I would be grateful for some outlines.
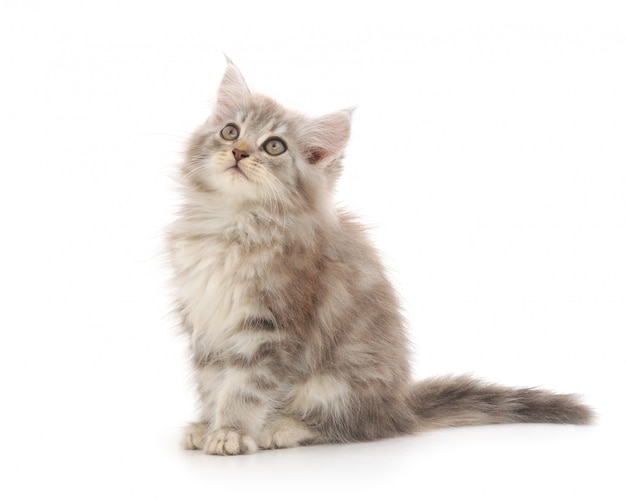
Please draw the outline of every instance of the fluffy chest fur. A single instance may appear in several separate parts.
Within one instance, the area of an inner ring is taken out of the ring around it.
[[[266,278],[266,274],[279,251],[278,245],[265,234],[260,238],[258,225],[237,219],[226,226],[220,226],[220,231],[190,236],[179,236],[174,239],[172,247],[173,263],[176,269],[175,283],[180,307],[186,328],[191,334],[193,350],[200,354],[216,354],[225,353],[237,348],[236,334],[247,318],[271,318],[271,314],[261,300],[262,283]]]

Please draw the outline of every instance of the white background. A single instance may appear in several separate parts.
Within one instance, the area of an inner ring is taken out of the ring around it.
[[[5,499],[244,499],[319,499],[413,498],[418,499],[625,499],[623,452],[626,445],[623,338],[626,330],[626,14],[619,1],[326,2],[132,1],[2,1],[0,9],[0,272],[1,313],[0,318],[0,498]],[[237,63],[252,87],[306,113],[317,114],[357,105],[345,173],[336,198],[362,215],[384,256],[404,302],[415,348],[416,377],[465,371],[511,385],[539,385],[565,392],[581,392],[600,415],[593,427],[522,425],[449,430],[369,444],[309,447],[226,459],[180,451],[177,446],[180,425],[193,418],[194,404],[183,339],[175,336],[161,251],[162,229],[172,218],[177,202],[172,181],[187,135],[207,116],[225,65],[224,52]]]

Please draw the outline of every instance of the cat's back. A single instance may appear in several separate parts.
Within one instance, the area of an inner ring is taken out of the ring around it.
[[[299,340],[298,346],[312,356],[304,358],[345,373],[348,378],[355,377],[367,379],[380,379],[395,380],[400,374],[403,379],[408,371],[407,346],[404,324],[396,294],[388,279],[378,254],[370,243],[366,230],[360,222],[349,213],[341,212],[334,221],[319,229],[318,241],[311,247],[304,246],[286,253],[278,263],[278,270],[267,288],[272,292],[264,295],[281,328]]]
[[[385,268],[377,250],[370,241],[367,230],[363,224],[350,213],[342,212],[339,216],[339,223],[330,247],[329,258],[341,268],[342,274],[333,269],[329,274],[329,280],[334,281],[338,294],[345,295],[348,307],[347,322],[341,329],[347,336],[349,344],[368,343],[368,349],[381,350],[393,358],[398,358],[393,362],[404,366],[407,350],[407,343],[404,322],[398,297],[387,275]]]

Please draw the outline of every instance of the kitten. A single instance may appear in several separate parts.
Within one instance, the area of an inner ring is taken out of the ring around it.
[[[286,109],[268,97],[251,92],[236,67],[229,61],[212,115],[191,138],[182,170],[184,205],[168,236],[179,313],[189,338],[200,404],[200,419],[186,428],[183,446],[210,454],[231,455],[309,444],[374,440],[438,427],[523,422],[589,424],[593,414],[572,395],[560,395],[534,389],[516,389],[480,382],[464,375],[411,382],[407,338],[398,299],[362,226],[350,215],[333,207],[333,189],[342,168],[342,155],[350,134],[351,111],[341,111],[313,119]]]

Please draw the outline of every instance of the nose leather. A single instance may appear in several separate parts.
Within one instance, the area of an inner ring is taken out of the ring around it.
[[[245,158],[250,157],[248,153],[238,148],[234,148],[232,151],[234,157],[237,163],[238,162],[243,158]]]

